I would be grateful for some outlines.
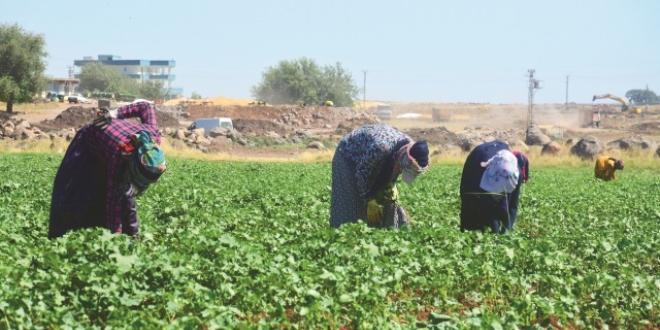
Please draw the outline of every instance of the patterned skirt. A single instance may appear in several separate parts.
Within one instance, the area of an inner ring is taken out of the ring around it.
[[[366,222],[366,206],[361,200],[359,193],[356,177],[356,166],[337,151],[333,157],[332,168],[332,191],[330,223],[331,227],[338,228],[345,223],[354,223],[361,219]],[[403,207],[397,203],[389,202],[382,202],[383,210],[383,216],[381,225],[375,225],[367,224],[371,227],[382,228],[390,227],[397,228],[410,225],[409,217]]]

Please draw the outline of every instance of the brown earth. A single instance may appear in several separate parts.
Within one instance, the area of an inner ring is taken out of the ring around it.
[[[185,107],[189,120],[210,117],[231,117],[238,132],[254,136],[273,132],[283,135],[302,130],[314,136],[335,139],[363,125],[376,123],[373,107],[363,109],[316,106],[292,106],[233,105],[228,101],[225,105],[192,105]],[[459,134],[467,132],[485,132],[495,130],[514,130],[524,132],[527,106],[523,104],[480,104],[474,103],[442,104],[385,102],[393,107],[392,119],[385,122],[408,134],[415,140],[426,140],[433,145],[456,144]],[[578,112],[593,109],[592,104],[571,104],[567,110],[563,104],[535,104],[535,123],[548,132],[559,132],[563,139],[578,138],[584,135],[593,135],[606,142],[634,134],[643,134],[655,139],[660,138],[660,106],[648,107],[642,115],[604,109],[600,128],[586,127],[579,124]],[[29,109],[13,115],[13,119],[25,119],[44,130],[67,128],[77,128],[94,120],[96,108],[92,105],[86,105],[70,107],[64,104],[55,104],[49,109]],[[269,157],[276,155],[287,157],[301,151],[296,149],[277,148],[267,149],[234,146],[230,149],[238,156],[250,154]],[[168,113],[157,111],[159,127],[186,127],[187,123],[181,122]],[[440,108],[447,115],[442,122],[434,122],[430,117],[432,110]],[[404,113],[422,114],[417,118],[411,119],[395,118]],[[0,111],[0,120],[4,121],[12,115]]]
[[[98,109],[94,107],[73,106],[62,112],[53,119],[49,119],[36,123],[32,123],[36,126],[45,131],[66,129],[67,128],[71,128],[78,129],[94,120],[97,116]],[[168,113],[156,111],[156,119],[159,127],[180,127],[179,121],[175,117]]]

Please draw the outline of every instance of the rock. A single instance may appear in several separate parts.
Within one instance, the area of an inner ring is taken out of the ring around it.
[[[609,147],[617,148],[627,150],[657,150],[658,146],[657,142],[647,137],[641,136],[637,136],[635,137],[627,137],[617,140],[611,142],[606,145]]]
[[[560,153],[561,151],[561,147],[558,142],[552,141],[543,146],[541,154],[547,154],[556,155]]]
[[[236,141],[243,138],[243,135],[239,132],[236,130],[231,129],[230,132],[227,133],[226,137],[231,139],[234,141]]]
[[[11,137],[13,135],[14,131],[14,126],[12,125],[10,126],[5,126],[4,129],[4,135],[8,137]]]
[[[565,146],[572,146],[574,142],[574,140],[575,139],[571,138],[567,140],[566,139]]]
[[[282,136],[276,132],[270,131],[264,135],[274,140],[277,140],[282,139]]]
[[[525,143],[530,146],[535,145],[545,145],[552,141],[548,136],[544,134],[538,126],[534,125],[527,128]]]
[[[204,128],[197,128],[192,130],[192,134],[198,135],[199,136],[203,136],[205,135],[205,131]]]
[[[463,151],[468,152],[475,148],[477,146],[483,143],[480,139],[472,138],[466,138],[468,139],[464,139],[459,142],[459,145]]]
[[[16,126],[14,124],[11,120],[7,120],[3,125],[3,127],[11,127],[12,129]]]
[[[512,150],[519,150],[525,152],[529,150],[529,148],[522,140],[518,139],[513,139],[508,142],[510,142],[509,145]]]
[[[185,140],[186,136],[185,131],[184,129],[178,129],[176,132],[176,133],[175,137],[180,140]]]
[[[21,127],[26,129],[30,129],[31,125],[30,124],[27,120],[21,120],[17,125],[16,123],[16,127]]]
[[[37,135],[36,133],[29,129],[23,129],[22,131],[21,138],[24,139],[30,140],[34,139]]]
[[[295,135],[291,137],[291,142],[295,144],[299,144],[302,143],[302,139],[296,135]]]
[[[219,147],[229,146],[232,142],[231,140],[224,136],[219,136],[214,138],[210,141],[212,146],[221,146]]]
[[[219,136],[226,136],[232,131],[228,128],[222,127],[215,127],[209,131],[209,137],[214,138],[218,137]]]
[[[25,128],[21,126],[16,126],[13,131],[12,134],[9,134],[10,137],[16,139],[18,139],[22,137],[23,133],[24,130],[25,132]]]
[[[324,150],[325,148],[325,147],[321,142],[317,141],[312,141],[308,143],[306,148],[311,149],[315,149]]]
[[[597,156],[604,151],[605,147],[604,143],[598,139],[593,136],[584,136],[570,149],[570,153],[579,157],[583,159],[593,159]]]
[[[248,141],[244,138],[238,138],[240,139],[236,140],[238,144],[243,145],[241,146],[246,146],[248,145]]]

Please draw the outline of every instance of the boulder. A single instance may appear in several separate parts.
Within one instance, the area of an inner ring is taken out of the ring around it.
[[[312,141],[308,143],[307,146],[308,149],[315,149],[324,150],[325,148],[325,147],[321,142],[317,141]]]
[[[30,129],[31,127],[30,123],[26,120],[22,120],[16,124],[16,127],[21,127],[26,129]]]
[[[571,154],[575,155],[583,159],[593,159],[605,150],[605,146],[603,142],[593,136],[583,136],[570,150]]]
[[[34,139],[37,135],[35,132],[29,129],[23,129],[20,137],[23,139],[30,140]]]
[[[658,143],[650,138],[642,136],[636,136],[634,137],[627,137],[617,140],[611,142],[606,145],[609,147],[617,148],[627,150],[656,150],[658,147]]]
[[[198,129],[194,129],[193,128],[192,133],[199,136],[203,136],[205,135],[205,131],[204,128],[196,128]]]
[[[226,136],[232,131],[228,128],[222,127],[215,127],[209,131],[209,137],[214,138],[218,137],[219,136]]]
[[[556,155],[560,153],[561,151],[561,147],[558,142],[552,141],[543,146],[541,153],[544,154]]]
[[[186,137],[185,130],[183,129],[178,129],[175,134],[175,137],[180,140],[184,140]]]
[[[519,150],[525,152],[529,150],[529,146],[519,139],[513,139],[509,141],[509,145],[512,150]]]
[[[539,145],[543,146],[551,142],[551,140],[548,136],[544,134],[538,126],[532,125],[527,129],[525,143],[529,146],[535,145]]]
[[[7,124],[4,128],[4,135],[9,137],[13,136],[14,131],[14,127],[13,125],[9,126]]]

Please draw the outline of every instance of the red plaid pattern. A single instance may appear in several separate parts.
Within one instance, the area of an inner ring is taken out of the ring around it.
[[[107,227],[114,233],[122,233],[121,199],[128,188],[120,184],[123,180],[128,163],[122,153],[131,140],[131,136],[145,130],[158,145],[161,141],[161,137],[158,131],[155,112],[152,105],[147,102],[139,102],[119,107],[117,116],[106,129],[102,130],[92,125],[87,126],[86,142],[92,152],[96,153],[107,164],[108,172],[108,180],[106,200],[106,219]],[[141,124],[125,119],[139,116]]]

